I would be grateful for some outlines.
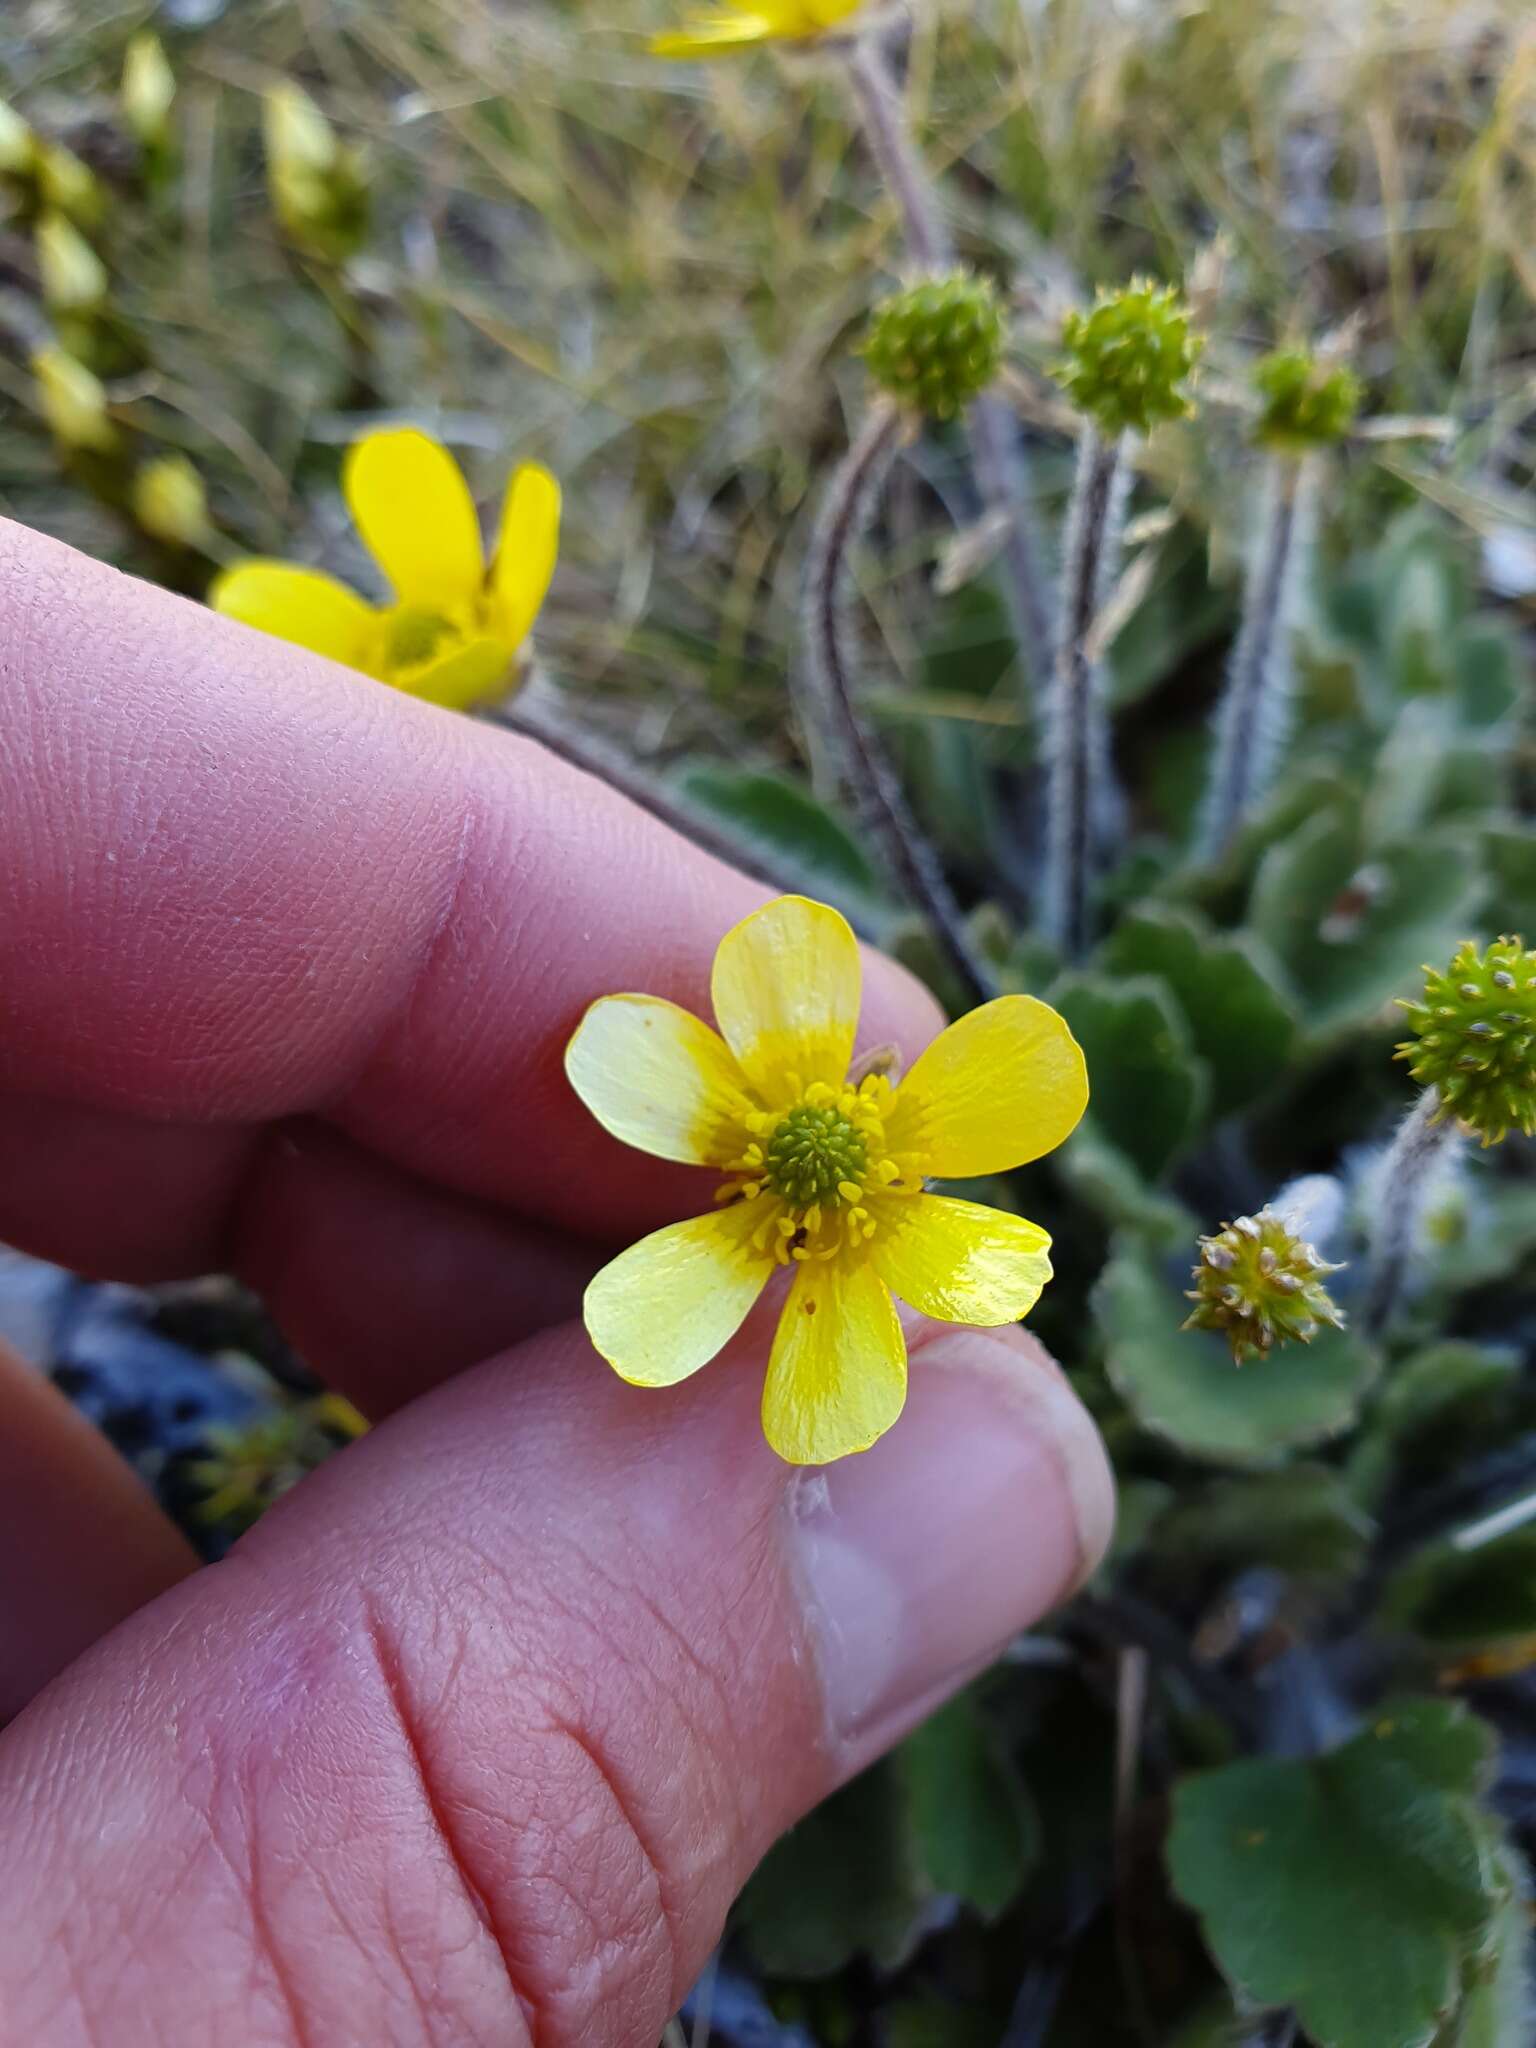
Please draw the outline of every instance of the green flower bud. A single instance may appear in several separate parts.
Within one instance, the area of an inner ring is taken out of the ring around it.
[[[43,299],[54,315],[91,313],[99,309],[107,297],[109,282],[106,266],[69,219],[63,213],[49,212],[42,215],[35,232],[35,246]]]
[[[135,473],[131,494],[132,509],[139,526],[152,537],[175,547],[200,548],[207,542],[210,532],[206,492],[198,472],[184,455],[169,455],[148,462]]]
[[[147,30],[134,35],[126,51],[120,90],[121,105],[128,126],[145,151],[164,151],[170,139],[169,117],[176,93],[175,79],[159,37]]]
[[[1203,341],[1191,332],[1189,312],[1177,290],[1135,283],[1113,294],[1102,294],[1090,312],[1068,314],[1063,326],[1064,357],[1054,366],[1054,373],[1077,405],[1105,434],[1146,433],[1159,422],[1183,417],[1193,410],[1184,386],[1203,348]]]
[[[1293,1341],[1310,1342],[1322,1324],[1342,1329],[1344,1319],[1324,1286],[1324,1276],[1341,1269],[1328,1263],[1275,1212],[1266,1207],[1256,1216],[1243,1216],[1217,1233],[1199,1238],[1200,1257],[1187,1295],[1196,1305],[1183,1328],[1218,1330],[1229,1340],[1235,1362],[1240,1365],[1250,1356],[1265,1358],[1276,1347]]]
[[[1464,942],[1444,973],[1427,966],[1424,998],[1403,1002],[1414,1037],[1397,1046],[1397,1056],[1408,1062],[1415,1081],[1438,1092],[1443,1116],[1452,1115],[1482,1138],[1484,1147],[1503,1141],[1511,1126],[1536,1136],[1536,951],[1525,951],[1520,936],[1505,936],[1480,953],[1473,941]]]
[[[97,376],[55,343],[35,352],[31,359],[40,407],[56,440],[64,449],[109,453],[118,446],[118,433],[108,413],[106,391]]]
[[[940,420],[952,418],[989,386],[998,372],[1007,338],[1007,321],[996,290],[989,280],[964,270],[947,277],[929,280],[887,298],[875,310],[862,351],[874,382],[908,408]]]
[[[1302,350],[1282,350],[1263,357],[1254,370],[1253,381],[1265,404],[1254,432],[1256,441],[1278,452],[1300,455],[1342,439],[1353,423],[1363,398],[1362,381],[1346,366],[1329,367]]]
[[[366,162],[363,151],[343,143],[314,101],[300,87],[287,82],[266,94],[263,109],[268,185],[273,207],[284,230],[296,244],[331,262],[343,261],[357,250],[366,235],[369,209]]]

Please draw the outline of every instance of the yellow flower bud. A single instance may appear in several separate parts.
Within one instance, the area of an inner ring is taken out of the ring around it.
[[[109,452],[117,446],[118,434],[108,414],[105,388],[91,371],[55,343],[33,353],[30,364],[36,381],[40,407],[54,436],[63,448]]]
[[[80,158],[63,146],[38,144],[35,169],[39,196],[44,206],[66,215],[78,223],[88,226],[99,220],[104,209],[101,186],[94,174]]]
[[[300,87],[287,82],[266,94],[263,109],[268,185],[273,207],[283,228],[295,242],[331,260],[342,260],[356,250],[367,226],[367,193],[363,153],[341,142],[323,113]]]
[[[37,142],[32,129],[6,102],[0,100],[0,174],[16,178],[29,178],[36,169]]]
[[[176,93],[176,81],[159,38],[148,30],[134,36],[126,51],[120,91],[121,105],[128,126],[145,150],[163,150],[169,141],[169,115]]]
[[[53,211],[43,214],[34,236],[44,303],[56,314],[89,313],[100,307],[107,296],[109,280],[105,265],[66,215]]]
[[[137,472],[132,483],[132,509],[139,526],[153,538],[177,547],[200,548],[207,542],[210,530],[206,492],[201,478],[190,460],[182,455],[169,455],[146,462]]]

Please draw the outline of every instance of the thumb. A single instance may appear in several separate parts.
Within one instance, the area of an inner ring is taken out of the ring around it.
[[[1111,1486],[1095,1433],[1053,1366],[1023,1333],[919,1329],[913,1340],[913,1392],[904,1422],[870,1453],[818,1475],[792,1474],[762,1444],[758,1419],[764,1333],[752,1325],[716,1369],[667,1394],[628,1389],[598,1365],[577,1329],[548,1332],[406,1410],[298,1489],[223,1563],[165,1594],[70,1667],[0,1740],[0,1988],[10,2038],[44,2048],[109,2039],[119,2048],[172,2048],[224,2037],[278,2043],[651,2045],[709,1954],[736,1891],[775,1836],[1076,1585],[1108,1540]]]

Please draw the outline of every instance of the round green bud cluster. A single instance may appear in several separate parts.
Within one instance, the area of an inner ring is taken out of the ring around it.
[[[874,382],[905,406],[942,421],[953,417],[991,384],[999,369],[1007,338],[1007,319],[992,282],[971,272],[958,271],[947,277],[928,280],[888,298],[875,309],[862,351]]]
[[[1427,966],[1424,998],[1402,1002],[1414,1036],[1396,1048],[1417,1082],[1438,1092],[1444,1111],[1480,1135],[1485,1147],[1502,1141],[1511,1127],[1536,1136],[1536,951],[1525,951],[1521,937],[1506,935],[1480,952],[1472,941],[1464,942],[1444,973]]]
[[[1064,356],[1053,371],[1078,406],[1105,434],[1146,433],[1160,421],[1183,417],[1193,409],[1184,386],[1204,345],[1191,329],[1188,309],[1177,290],[1136,283],[1115,293],[1102,293],[1091,311],[1069,313],[1063,325]]]
[[[1329,367],[1302,350],[1281,350],[1264,357],[1255,368],[1252,381],[1265,403],[1254,433],[1259,443],[1284,453],[1300,454],[1340,441],[1353,425],[1363,397],[1362,381],[1346,366]]]
[[[1227,1337],[1236,1364],[1251,1356],[1265,1358],[1276,1347],[1293,1341],[1310,1342],[1323,1324],[1342,1329],[1344,1319],[1324,1285],[1325,1276],[1341,1269],[1328,1263],[1275,1212],[1265,1207],[1257,1216],[1241,1216],[1217,1233],[1199,1238],[1200,1257],[1187,1295],[1196,1305],[1183,1328],[1217,1330]]]

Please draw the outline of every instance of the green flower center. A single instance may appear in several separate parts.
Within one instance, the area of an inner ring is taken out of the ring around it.
[[[774,1193],[796,1209],[819,1205],[834,1207],[861,1194],[868,1161],[867,1137],[836,1107],[803,1104],[782,1117],[767,1144],[763,1178]]]
[[[422,608],[402,607],[390,615],[386,643],[386,660],[390,671],[414,668],[430,660],[444,649],[445,643],[456,643],[462,636],[454,622],[445,616]]]

